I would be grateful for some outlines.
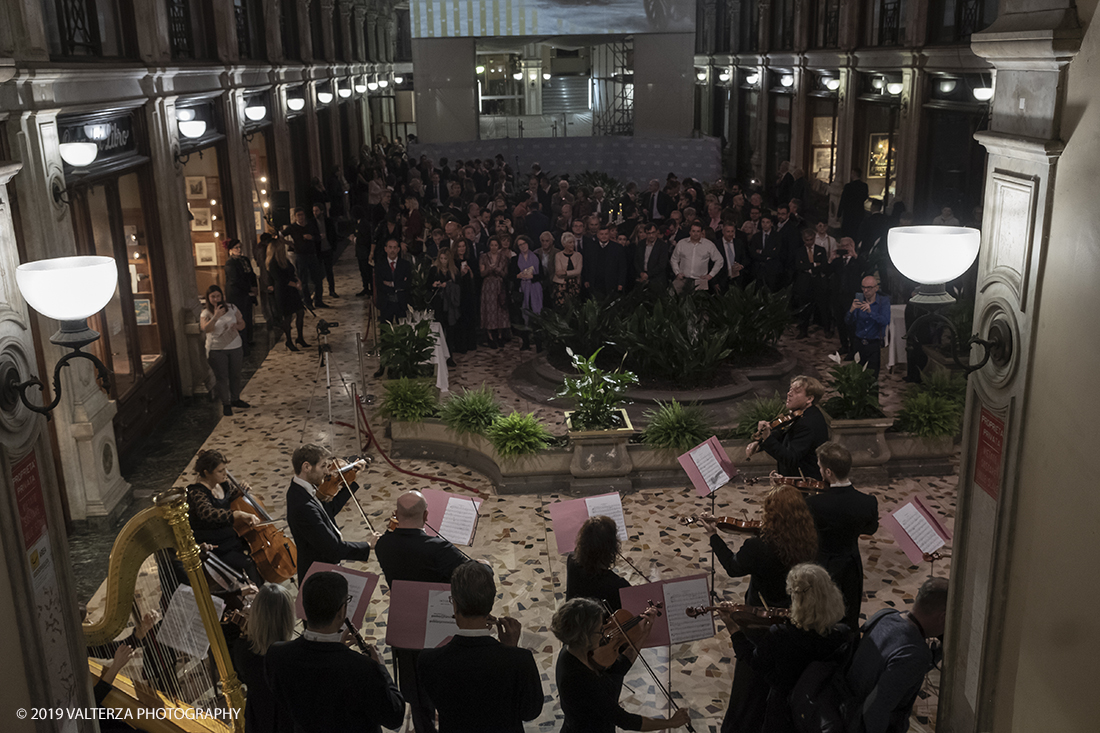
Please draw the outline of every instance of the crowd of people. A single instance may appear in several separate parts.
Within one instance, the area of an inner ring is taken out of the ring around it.
[[[613,201],[600,186],[587,187],[544,173],[537,163],[525,174],[514,171],[501,157],[469,160],[410,158],[399,145],[377,145],[346,169],[354,173],[347,181],[336,168],[325,184],[315,178],[304,207],[293,211],[293,223],[263,237],[270,320],[292,351],[306,343],[301,330],[302,310],[328,307],[324,297],[336,298],[332,263],[344,247],[354,247],[362,286],[355,296],[372,298],[383,321],[402,319],[413,302],[425,304],[441,325],[451,353],[460,355],[480,347],[497,348],[518,334],[523,350],[540,345],[532,336],[531,317],[546,308],[566,308],[583,298],[613,296],[636,288],[722,291],[755,283],[774,292],[788,287],[797,337],[804,339],[815,325],[849,359],[858,357],[877,374],[892,301],[906,300],[913,287],[892,268],[885,254],[888,229],[914,223],[902,202],[895,202],[888,217],[879,199],[870,198],[860,171],[854,169],[831,219],[826,202],[784,167],[774,186],[750,188],[729,177],[710,183],[670,173],[664,181],[650,180],[643,189],[631,181]],[[959,222],[947,207],[934,222]]]

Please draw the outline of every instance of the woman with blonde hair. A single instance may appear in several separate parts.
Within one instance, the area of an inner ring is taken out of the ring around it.
[[[277,714],[278,704],[266,681],[264,666],[266,653],[274,644],[288,641],[292,638],[295,624],[294,602],[290,592],[281,585],[269,583],[261,587],[253,599],[247,622],[245,635],[238,639],[233,651],[234,665],[240,679],[247,689],[246,703],[244,712],[246,733],[290,733],[290,728],[285,725],[283,717]]]
[[[268,236],[267,252],[265,266],[267,272],[269,297],[274,318],[270,325],[285,335],[287,350],[299,351],[291,337],[291,321],[296,319],[297,343],[309,347],[303,336],[304,316],[304,308],[300,292],[301,286],[295,267],[287,257],[285,242],[281,238],[264,233],[261,237],[261,242]]]
[[[845,610],[841,593],[824,568],[813,563],[804,563],[793,567],[787,577],[786,588],[791,598],[790,623],[773,625],[762,635],[750,635],[741,630],[727,611],[720,609],[719,614],[730,631],[739,669],[746,663],[752,668],[757,699],[766,699],[762,724],[752,727],[740,724],[736,730],[760,730],[766,733],[792,733],[796,730],[790,717],[789,696],[799,678],[811,662],[827,660],[854,636],[842,622]]]

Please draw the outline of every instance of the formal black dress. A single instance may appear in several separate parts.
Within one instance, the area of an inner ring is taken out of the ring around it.
[[[593,599],[607,604],[612,612],[616,611],[622,608],[619,590],[625,587],[630,587],[630,583],[610,569],[606,569],[592,574],[579,565],[571,552],[566,559],[566,600],[580,597]]]
[[[859,535],[876,533],[879,523],[876,497],[858,491],[850,483],[842,486],[834,486],[823,492],[805,499],[813,517],[818,536],[819,548],[817,562],[828,571],[844,597],[845,607],[844,623],[851,628],[858,628],[863,588],[863,571],[859,545]]]
[[[523,722],[535,719],[541,712],[544,700],[541,675],[530,650],[507,646],[491,636],[456,636],[442,648],[422,650],[417,663],[418,684],[438,709],[440,733],[523,733]]]
[[[404,721],[405,707],[404,700],[384,667],[368,657],[337,642],[311,641],[301,637],[291,641],[273,645],[266,654],[265,669],[270,689],[278,702],[279,714],[285,720],[291,720],[295,733],[380,733],[382,726],[396,730]]]
[[[564,647],[559,653],[555,671],[556,681],[564,719],[561,733],[614,733],[616,728],[635,731],[641,730],[642,716],[626,712],[619,704],[618,697],[623,678],[631,666],[631,662],[622,656],[610,667],[599,673],[588,667]]]
[[[335,518],[344,505],[350,500],[351,494],[345,486],[330,502],[323,502],[311,496],[305,488],[293,480],[287,493],[287,521],[296,545],[298,554],[298,582],[302,583],[311,565],[315,562],[337,564],[344,560],[368,560],[372,549],[367,542],[352,542],[343,539],[335,523]],[[358,484],[352,482],[353,491],[358,489]]]
[[[266,677],[264,668],[265,656],[257,654],[251,649],[249,641],[245,636],[237,639],[233,649],[233,664],[240,680],[247,688],[247,694],[244,715],[246,733],[292,733],[294,729],[292,723],[284,717],[279,715],[278,702],[271,690]]]
[[[215,547],[214,554],[235,570],[245,573],[254,584],[261,585],[263,581],[250,555],[250,549],[237,533],[234,527],[231,502],[242,496],[240,488],[223,485],[223,498],[218,500],[204,484],[196,483],[187,486],[187,496],[189,511],[189,519],[196,542],[210,544]]]
[[[760,448],[777,461],[777,471],[784,476],[800,476],[821,480],[821,475],[817,462],[816,449],[828,440],[829,430],[823,414],[816,405],[811,405],[801,416],[794,419],[786,426],[775,430],[761,443]]]

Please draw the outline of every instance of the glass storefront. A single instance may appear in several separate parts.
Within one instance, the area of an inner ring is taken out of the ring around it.
[[[250,169],[252,229],[257,242],[262,233],[267,230],[266,219],[271,209],[271,193],[275,190],[274,157],[271,153],[272,135],[270,127],[250,133],[248,140],[248,149]]]
[[[885,193],[889,198],[883,203],[888,205],[895,195],[896,185],[898,127],[900,117],[898,107],[893,104],[881,104],[859,101],[857,112],[857,135],[855,141],[856,167],[863,167],[870,197],[881,199]]]
[[[201,298],[211,284],[217,284],[224,287],[224,264],[228,257],[227,253],[221,245],[221,240],[234,230],[228,224],[226,213],[228,202],[223,196],[223,182],[219,165],[219,146],[212,146],[191,155],[183,167],[185,196],[190,216],[191,237],[195,264],[196,285]]]
[[[831,98],[811,97],[807,99],[809,104],[809,134],[810,164],[809,177],[830,184],[836,175],[836,147],[837,101]]]

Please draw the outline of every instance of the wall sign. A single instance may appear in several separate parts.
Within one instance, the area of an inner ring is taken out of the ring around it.
[[[137,152],[137,142],[133,127],[132,113],[127,112],[120,115],[109,116],[101,115],[86,115],[58,118],[59,141],[63,143],[74,142],[93,142],[99,147],[96,159],[91,168]]]
[[[1001,487],[1003,456],[1004,422],[987,408],[982,407],[979,420],[977,446],[974,471],[974,482],[995,500],[998,500]]]

